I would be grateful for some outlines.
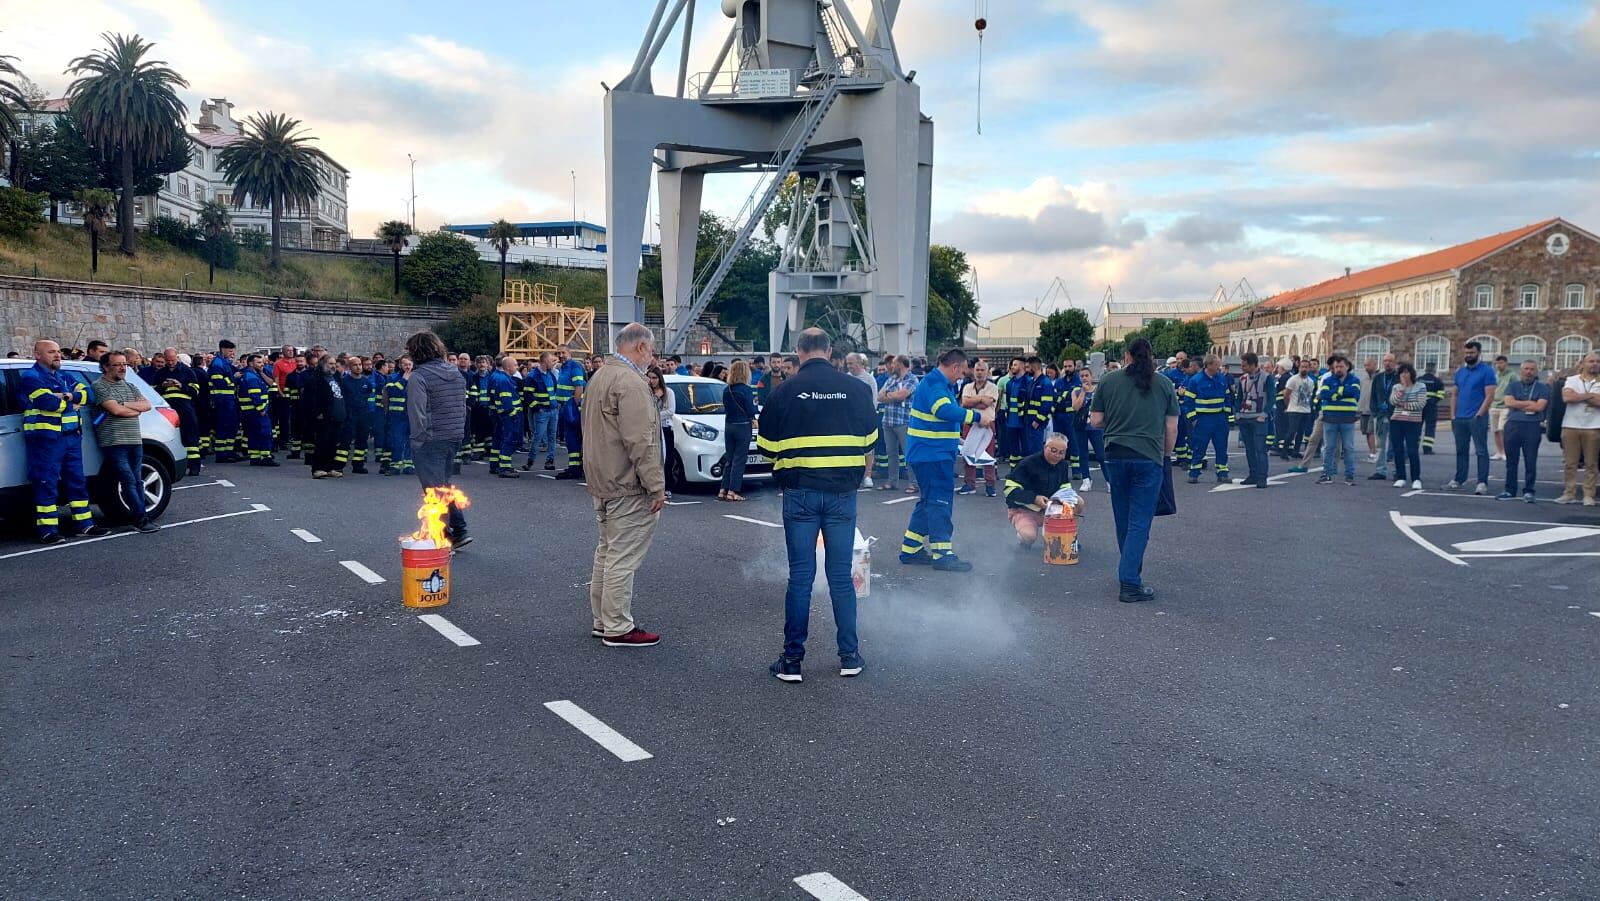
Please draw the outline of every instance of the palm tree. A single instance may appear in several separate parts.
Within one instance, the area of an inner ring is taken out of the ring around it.
[[[0,54],[0,143],[9,146],[14,156],[16,148],[12,143],[20,132],[20,125],[12,108],[13,105],[22,110],[27,110],[29,106],[26,95],[22,89],[13,79],[23,80],[22,74],[13,63],[16,57]]]
[[[213,200],[203,201],[198,210],[197,215],[198,225],[206,235],[207,241],[208,273],[208,284],[214,284],[215,244],[229,228],[231,216],[227,207],[221,203]]]
[[[89,232],[91,248],[91,272],[98,272],[98,251],[99,237],[103,233],[111,211],[117,202],[117,198],[111,191],[101,188],[83,188],[75,192],[75,201],[81,206],[85,229]]]
[[[80,77],[68,87],[69,107],[86,139],[108,160],[115,160],[119,169],[121,250],[133,255],[135,165],[153,165],[172,149],[174,132],[180,132],[187,109],[174,90],[189,83],[162,61],[144,59],[153,46],[137,35],[105,34],[106,48],[73,60],[67,71]]]
[[[271,211],[271,266],[279,266],[279,232],[281,217],[285,209],[309,210],[320,191],[321,169],[334,163],[327,154],[310,144],[315,139],[302,130],[300,120],[280,114],[270,112],[250,116],[244,123],[243,136],[223,149],[218,156],[218,168],[235,186],[233,201],[236,206],[242,205],[248,196],[269,203]]]
[[[512,241],[520,236],[520,230],[506,219],[502,218],[491,224],[486,234],[487,238],[498,251],[500,258],[502,297],[504,297],[506,278],[507,254]]]
[[[413,233],[411,227],[407,222],[400,220],[390,220],[381,224],[376,231],[376,237],[387,243],[393,255],[394,263],[394,295],[398,295],[400,288],[400,255],[405,246],[407,237]]]

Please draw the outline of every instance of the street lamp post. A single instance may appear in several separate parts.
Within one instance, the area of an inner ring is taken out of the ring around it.
[[[576,179],[575,170],[571,170],[572,198],[572,218],[574,237],[574,249],[578,249],[580,241],[576,210]]]
[[[410,165],[411,199],[410,206],[410,225],[413,231],[415,231],[415,203],[416,199],[415,178],[415,166],[416,160],[409,152],[407,155]]]

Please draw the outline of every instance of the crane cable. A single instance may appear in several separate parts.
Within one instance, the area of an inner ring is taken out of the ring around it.
[[[974,22],[978,40],[977,96],[976,100],[976,118],[977,134],[982,135],[981,117],[982,113],[982,78],[983,56],[983,38],[987,23],[987,17],[988,0],[974,0]]]

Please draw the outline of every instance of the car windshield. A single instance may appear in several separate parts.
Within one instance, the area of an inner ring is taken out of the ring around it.
[[[725,386],[719,383],[676,382],[669,385],[676,396],[675,412],[680,413],[705,414],[720,414],[724,412],[722,397]]]

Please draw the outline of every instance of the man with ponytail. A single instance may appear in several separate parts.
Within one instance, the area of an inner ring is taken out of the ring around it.
[[[1178,397],[1170,379],[1157,377],[1149,341],[1138,337],[1127,345],[1122,368],[1107,373],[1095,394],[1090,409],[1091,427],[1104,430],[1105,453],[1102,466],[1109,488],[1120,554],[1118,573],[1120,602],[1152,600],[1156,592],[1141,581],[1142,564],[1166,467],[1177,441],[1179,416]]]

